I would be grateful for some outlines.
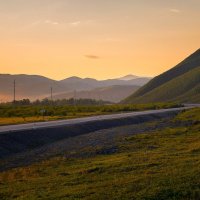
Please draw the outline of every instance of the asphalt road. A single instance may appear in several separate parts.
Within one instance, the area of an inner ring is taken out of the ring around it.
[[[183,110],[195,107],[197,107],[200,105],[187,105],[186,107],[178,108],[164,109],[156,110],[152,110],[135,112],[123,113],[119,114],[103,115],[90,117],[80,118],[65,120],[54,121],[44,122],[33,123],[14,125],[0,126],[0,134],[2,134],[8,132],[13,132],[24,131],[49,128],[53,128],[65,126],[70,125],[78,125],[82,123],[92,122],[99,121],[117,119],[122,119],[132,117],[148,115],[162,113],[174,112]]]

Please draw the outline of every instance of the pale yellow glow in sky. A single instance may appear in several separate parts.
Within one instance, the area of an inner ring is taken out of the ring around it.
[[[70,76],[91,77],[99,79],[113,78],[129,74],[134,74],[144,76],[154,76],[163,72],[172,67],[187,56],[200,47],[200,0],[170,0],[166,1],[160,0],[58,0],[0,0],[0,73],[22,74],[35,74],[42,75],[59,80]]]

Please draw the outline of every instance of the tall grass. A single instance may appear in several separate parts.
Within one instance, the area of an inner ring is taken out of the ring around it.
[[[40,106],[42,105],[18,106],[8,105],[0,106],[0,117],[22,117],[45,116],[65,116],[78,113],[112,113],[121,112],[138,111],[154,109],[169,108],[178,107],[182,106],[180,104],[172,103],[158,103],[156,104],[145,104],[115,105],[105,105],[83,106],[69,106],[71,105],[63,106]]]

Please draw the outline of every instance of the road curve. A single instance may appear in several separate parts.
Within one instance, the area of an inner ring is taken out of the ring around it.
[[[118,120],[133,117],[149,115],[155,114],[159,114],[164,113],[181,111],[187,109],[189,109],[197,106],[193,105],[190,105],[190,106],[178,108],[164,109],[157,110],[153,110],[134,112],[125,113],[106,115],[102,115],[90,117],[80,118],[65,120],[52,121],[44,122],[33,123],[14,125],[0,126],[0,134],[4,134],[8,132],[8,133],[13,132],[27,131],[32,130],[37,130],[41,129],[52,128],[62,127],[70,125],[79,125],[83,123],[92,122],[104,121],[109,120]]]

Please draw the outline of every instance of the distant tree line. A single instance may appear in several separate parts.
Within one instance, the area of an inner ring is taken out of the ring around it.
[[[100,105],[111,104],[110,102],[101,100],[87,99],[75,99],[73,98],[69,99],[53,100],[53,101],[47,98],[40,100],[30,101],[30,99],[26,99],[18,100],[12,102],[6,103],[2,103],[5,105],[10,105],[12,104],[18,106],[27,106],[31,105],[40,106],[48,106],[52,105],[57,106],[74,105],[87,105],[85,106],[92,105]]]

